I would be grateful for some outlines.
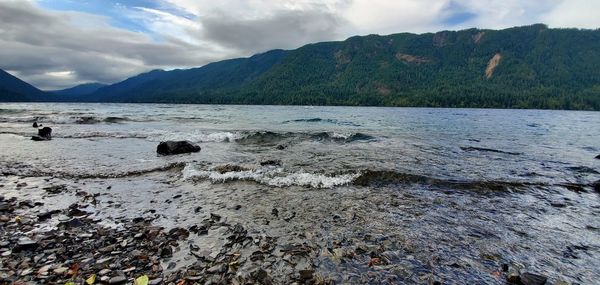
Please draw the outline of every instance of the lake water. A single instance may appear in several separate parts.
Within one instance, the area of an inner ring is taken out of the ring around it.
[[[107,197],[93,211],[109,226],[118,226],[120,220],[149,214],[146,209],[156,209],[154,223],[167,227],[193,225],[210,213],[218,213],[249,228],[256,235],[277,236],[280,247],[295,242],[307,243],[314,249],[305,260],[287,266],[269,265],[274,279],[284,282],[287,275],[300,267],[314,268],[324,279],[342,283],[389,282],[393,284],[426,283],[434,279],[453,284],[504,284],[504,280],[495,273],[502,264],[516,264],[528,271],[544,274],[551,279],[591,284],[600,280],[600,196],[591,185],[600,179],[600,160],[594,158],[600,151],[600,112],[523,110],[330,107],[121,104],[24,104],[0,104],[0,171],[7,186],[12,181],[27,181],[30,186],[23,189],[0,187],[1,196],[49,200],[43,210],[68,206],[73,198],[65,196],[47,197],[37,189],[47,178]],[[165,157],[156,155],[156,144],[166,140],[189,140],[203,147],[199,153]],[[371,255],[356,253],[361,245],[379,248],[387,263],[377,268],[368,265]],[[29,140],[38,131],[30,126],[35,121],[53,129],[52,141],[36,142]],[[219,247],[218,237],[196,236],[194,242],[209,249]],[[183,249],[177,264],[183,268],[190,258]],[[218,171],[221,165],[235,165],[237,171],[228,172]],[[274,219],[271,212],[275,208],[288,220]]]

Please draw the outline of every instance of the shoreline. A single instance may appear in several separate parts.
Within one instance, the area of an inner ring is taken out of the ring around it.
[[[199,188],[197,184],[182,184],[174,170],[161,173],[152,173],[129,179],[89,179],[71,180],[44,178],[3,177],[0,181],[0,192],[11,193],[0,202],[4,206],[0,214],[2,223],[0,284],[13,284],[19,281],[52,284],[83,283],[95,273],[96,284],[132,284],[136,278],[147,276],[150,284],[268,284],[411,283],[444,284],[451,281],[466,285],[477,281],[503,285],[514,270],[537,273],[540,268],[528,262],[523,263],[514,256],[508,260],[501,245],[494,245],[500,233],[486,226],[464,221],[457,225],[464,236],[441,232],[448,225],[426,222],[431,218],[445,220],[452,209],[465,211],[464,206],[453,206],[435,215],[426,209],[455,204],[468,192],[434,192],[430,197],[406,184],[402,192],[374,188],[379,194],[339,189],[278,189],[278,193],[268,193],[261,189],[249,190],[251,183],[209,184],[215,193],[185,192]],[[134,188],[155,183],[157,188],[147,187],[138,199],[152,199],[143,205],[126,195]],[[398,209],[402,213],[398,230],[390,226],[390,207]],[[571,255],[592,254],[593,248],[585,249],[574,247]],[[543,274],[558,282],[560,275],[542,270]],[[478,194],[493,204],[495,193]],[[566,200],[553,206],[558,210],[572,205]],[[403,230],[402,223],[414,224]],[[520,225],[515,231],[528,231]],[[518,241],[504,241],[510,245]]]

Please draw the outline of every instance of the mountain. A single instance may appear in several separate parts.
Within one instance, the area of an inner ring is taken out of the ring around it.
[[[97,101],[250,104],[348,105],[515,108],[566,109],[600,110],[600,56],[600,30],[550,29],[544,24],[499,30],[484,30],[474,29],[423,34],[419,35],[406,33],[383,36],[374,35],[353,37],[341,42],[327,42],[312,44],[290,51],[276,50],[248,58],[227,60],[188,70],[156,71],[138,76],[99,90],[92,95]]]
[[[92,95],[93,100],[115,102],[167,102],[190,103],[196,102],[201,99],[203,93],[209,90],[216,90],[236,92],[242,89],[243,85],[250,83],[264,73],[280,62],[288,52],[281,50],[274,50],[261,54],[255,55],[249,58],[232,59],[209,64],[199,68],[168,71],[156,70],[133,77],[121,82],[100,89]]]
[[[45,98],[46,94],[42,91],[25,82],[10,74],[0,69],[0,102],[12,102],[35,101]]]
[[[84,83],[86,84],[81,84],[67,89],[51,91],[50,92],[57,95],[66,96],[82,96],[91,94],[95,92],[99,89],[103,87],[107,86],[107,84],[97,83]]]
[[[542,24],[499,30],[472,29],[421,34],[402,33],[384,36],[374,35],[352,37],[344,41],[315,43],[293,50],[275,50],[245,58],[232,59],[213,63],[198,68],[168,71],[154,70],[99,89],[91,94],[76,98],[62,97],[58,100],[109,102],[144,102],[167,103],[327,105],[513,108],[600,110],[600,30],[552,29]]]

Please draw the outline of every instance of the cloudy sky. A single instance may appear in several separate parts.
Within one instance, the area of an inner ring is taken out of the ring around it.
[[[213,61],[229,58],[246,56],[276,48],[293,49],[312,42],[344,39],[352,35],[387,34],[402,32],[422,33],[475,27],[482,28],[501,28],[538,23],[545,23],[552,27],[600,28],[600,0],[321,0],[72,0],[0,0],[0,68],[13,74],[42,89],[58,89],[88,82],[114,83],[136,74],[158,68],[167,69],[200,66]]]

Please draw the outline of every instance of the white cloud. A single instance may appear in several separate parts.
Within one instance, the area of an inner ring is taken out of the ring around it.
[[[596,0],[566,0],[555,6],[553,10],[545,15],[543,15],[541,19],[552,27],[570,27],[581,28],[596,29],[600,28],[600,1]]]

